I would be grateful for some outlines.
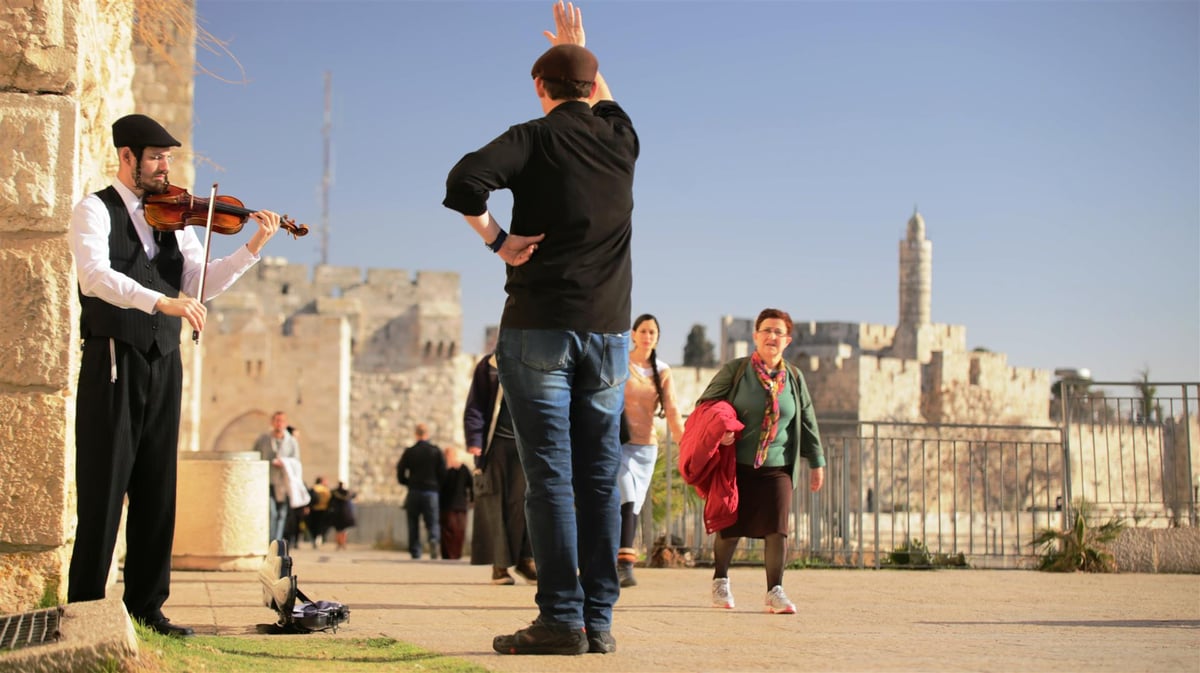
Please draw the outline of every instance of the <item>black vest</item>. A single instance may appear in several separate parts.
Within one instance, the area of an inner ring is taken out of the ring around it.
[[[172,297],[179,296],[182,281],[183,259],[174,232],[156,233],[159,251],[153,261],[148,258],[120,194],[110,186],[96,194],[106,206],[110,214],[109,254],[112,270],[128,276],[141,285]],[[168,316],[160,312],[149,314],[135,308],[120,308],[96,297],[84,296],[80,290],[81,314],[81,336],[86,339],[92,337],[111,337],[130,344],[142,352],[148,352],[152,344],[156,344],[160,353],[167,354],[177,350],[180,342],[181,318]]]

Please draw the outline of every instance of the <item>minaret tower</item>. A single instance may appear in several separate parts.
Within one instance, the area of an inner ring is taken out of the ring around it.
[[[925,237],[925,222],[915,206],[914,211],[907,224],[906,238],[899,243],[899,319],[893,350],[894,356],[927,361],[929,356],[929,343],[920,337],[930,331],[931,318],[932,262],[932,242]]]

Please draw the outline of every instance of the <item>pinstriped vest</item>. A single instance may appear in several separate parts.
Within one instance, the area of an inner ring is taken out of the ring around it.
[[[106,206],[110,214],[109,255],[112,269],[128,276],[141,285],[172,297],[178,296],[182,282],[183,259],[174,232],[164,232],[158,239],[159,251],[153,261],[148,258],[121,196],[110,186],[96,194]],[[148,352],[152,344],[157,345],[159,352],[165,355],[177,350],[180,342],[181,318],[168,316],[160,312],[152,315],[135,308],[119,308],[96,297],[84,296],[80,290],[81,314],[81,336],[86,339],[92,337],[110,337],[128,343],[143,352]]]

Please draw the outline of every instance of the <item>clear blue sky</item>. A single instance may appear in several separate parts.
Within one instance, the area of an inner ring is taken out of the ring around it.
[[[634,210],[634,311],[657,314],[664,334],[659,356],[679,365],[686,333],[698,322],[716,343],[722,314],[751,318],[764,306],[784,307],[798,320],[896,323],[898,244],[914,205],[920,206],[933,246],[933,321],[967,326],[968,345],[1007,353],[1011,366],[1090,368],[1097,379],[1128,381],[1146,366],[1155,380],[1200,380],[1200,2],[605,2],[581,3],[588,40],[617,99],[630,114],[641,137]],[[226,43],[244,69],[245,83],[230,83],[202,73],[196,76],[194,150],[223,169],[197,164],[197,191],[206,193],[213,181],[251,207],[278,210],[314,227],[320,223],[325,71],[333,76],[330,263],[351,266],[455,271],[461,274],[464,351],[479,351],[484,327],[499,321],[504,269],[457,213],[441,207],[446,173],[459,158],[515,124],[540,115],[529,72],[552,25],[551,2],[272,2],[197,0],[200,25]],[[271,241],[267,253],[310,264],[319,260],[319,235]],[[231,58],[199,51],[198,64],[229,80],[244,77]],[[512,199],[498,192],[490,204],[506,226]],[[221,255],[245,236],[213,247]]]

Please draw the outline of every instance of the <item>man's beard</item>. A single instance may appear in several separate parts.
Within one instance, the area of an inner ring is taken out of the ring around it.
[[[148,184],[142,181],[142,174],[140,165],[135,167],[134,176],[135,187],[140,188],[144,193],[151,194],[162,194],[168,192],[169,180],[165,171],[161,173],[163,180],[162,184],[152,182]]]

